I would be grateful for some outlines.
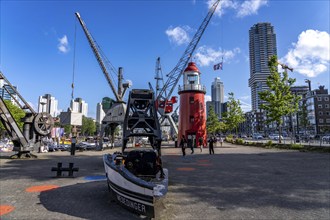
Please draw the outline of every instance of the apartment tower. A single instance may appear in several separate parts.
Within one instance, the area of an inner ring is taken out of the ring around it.
[[[253,25],[249,31],[249,50],[250,66],[250,70],[249,87],[251,88],[251,92],[252,110],[257,111],[260,109],[261,101],[258,94],[261,91],[267,90],[269,88],[266,84],[267,78],[270,74],[270,71],[268,65],[268,61],[271,56],[277,55],[276,36],[273,26],[269,23],[258,23]]]

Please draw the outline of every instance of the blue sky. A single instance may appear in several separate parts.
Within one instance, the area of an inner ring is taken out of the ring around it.
[[[155,65],[157,57],[161,57],[161,64],[164,76],[175,67],[191,39],[206,15],[209,6],[213,1],[203,0],[121,1],[12,1],[1,0],[0,7],[0,69],[13,85],[17,86],[22,96],[35,107],[39,96],[48,93],[54,96],[59,102],[59,109],[67,110],[71,99],[71,85],[74,71],[74,98],[81,97],[89,104],[88,116],[95,117],[96,105],[105,96],[114,97],[94,56],[80,25],[77,21],[74,13],[79,12],[91,33],[114,67],[124,67],[124,80],[130,80],[133,84],[132,88],[148,88],[148,81],[155,85]],[[329,42],[329,14],[330,8],[328,0],[285,0],[247,0],[243,1],[225,0],[220,3],[217,10],[200,41],[193,57],[201,72],[202,83],[206,86],[208,99],[211,91],[211,84],[215,77],[220,77],[225,86],[225,93],[234,92],[236,98],[243,103],[242,108],[246,111],[250,109],[251,101],[250,87],[248,87],[249,67],[248,31],[257,22],[269,22],[274,26],[277,37],[278,56],[281,62],[295,69],[289,76],[297,78],[296,85],[306,85],[303,79],[311,79],[313,90],[322,84],[329,88]],[[224,66],[222,71],[213,71],[213,65],[221,61],[223,56]],[[172,94],[177,96],[177,88]]]

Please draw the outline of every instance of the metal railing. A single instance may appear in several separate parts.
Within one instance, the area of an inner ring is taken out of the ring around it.
[[[199,91],[206,92],[206,89],[204,85],[197,84],[199,85],[191,84],[186,84],[182,86],[180,84],[178,88],[179,93],[181,91],[185,91],[190,90]]]

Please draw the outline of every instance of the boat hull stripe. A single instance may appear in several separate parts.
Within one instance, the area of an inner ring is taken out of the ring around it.
[[[130,191],[113,183],[114,182],[109,181],[110,187],[113,189],[126,196],[129,196],[133,198],[131,199],[138,199],[144,201],[142,202],[147,202],[152,204],[153,202],[153,197],[151,196],[145,195]]]

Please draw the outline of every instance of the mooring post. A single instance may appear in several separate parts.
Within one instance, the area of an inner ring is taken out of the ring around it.
[[[77,137],[73,136],[71,142],[71,155],[75,155],[76,145],[76,138]]]

